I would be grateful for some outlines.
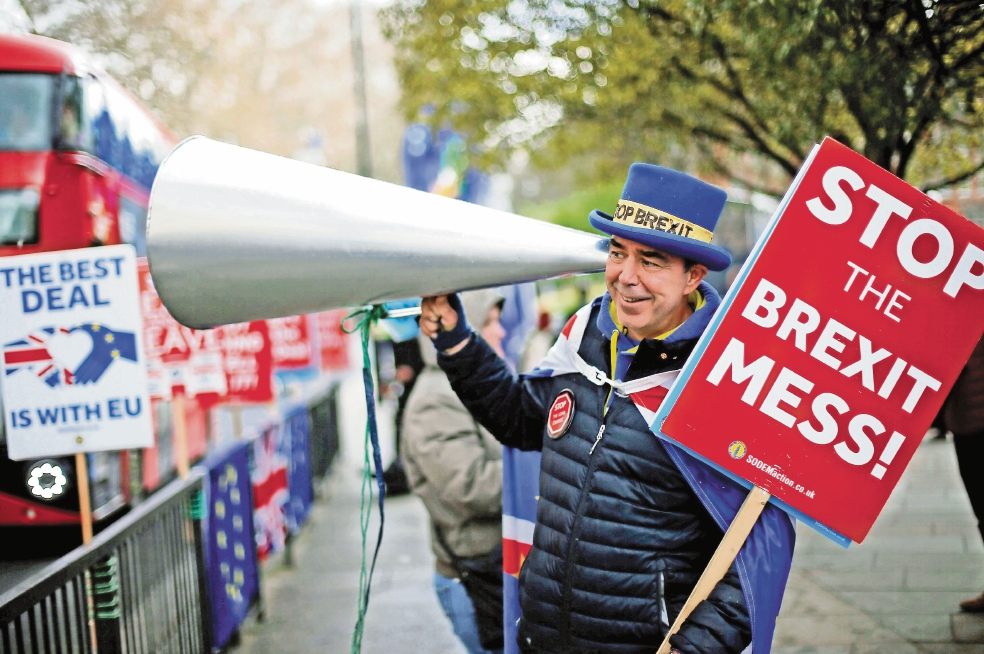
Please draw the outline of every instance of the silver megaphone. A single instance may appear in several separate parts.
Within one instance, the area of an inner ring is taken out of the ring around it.
[[[606,257],[606,240],[600,237],[468,203],[194,136],[178,145],[159,168],[151,193],[147,229],[148,258],[154,283],[165,306],[179,323],[195,328],[285,316],[603,270]]]

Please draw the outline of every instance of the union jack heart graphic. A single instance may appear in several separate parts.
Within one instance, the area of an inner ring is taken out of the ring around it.
[[[96,383],[116,360],[125,359],[134,362],[138,360],[135,334],[131,332],[117,331],[95,322],[88,322],[69,327],[50,326],[37,329],[22,338],[3,344],[4,377],[24,372],[31,373],[50,387],[82,385]]]

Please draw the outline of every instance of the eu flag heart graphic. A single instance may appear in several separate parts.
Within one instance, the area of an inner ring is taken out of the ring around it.
[[[119,358],[137,362],[136,342],[135,333],[113,330],[99,323],[83,323],[70,327],[51,326],[37,329],[23,338],[3,344],[5,376],[9,376],[24,370],[29,371],[52,388],[61,385],[83,385],[97,382],[111,365]],[[86,343],[86,337],[91,341],[91,345]]]

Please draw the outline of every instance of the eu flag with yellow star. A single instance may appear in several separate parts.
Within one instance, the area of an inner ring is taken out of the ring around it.
[[[206,492],[207,513],[203,526],[213,634],[213,645],[217,648],[224,646],[245,618],[251,606],[259,597],[258,570],[253,521],[247,442],[241,442],[207,459],[204,464],[209,471]]]
[[[115,331],[99,323],[82,323],[70,329],[68,333],[85,332],[92,338],[92,348],[88,355],[73,373],[73,384],[85,384],[97,382],[106,370],[118,359],[124,359],[137,362],[136,334],[129,332]]]

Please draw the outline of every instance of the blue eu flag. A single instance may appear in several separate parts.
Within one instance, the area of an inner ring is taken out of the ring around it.
[[[74,383],[79,384],[95,383],[115,360],[121,358],[136,362],[137,356],[135,333],[114,331],[98,323],[84,323],[71,328],[70,333],[82,331],[88,334],[92,339],[92,350],[79,366],[73,373]]]
[[[208,575],[214,647],[222,648],[246,617],[250,606],[259,596],[258,573],[252,514],[253,505],[250,482],[247,441],[209,458],[204,464],[208,469],[207,501],[208,513],[205,525],[207,577]]]

